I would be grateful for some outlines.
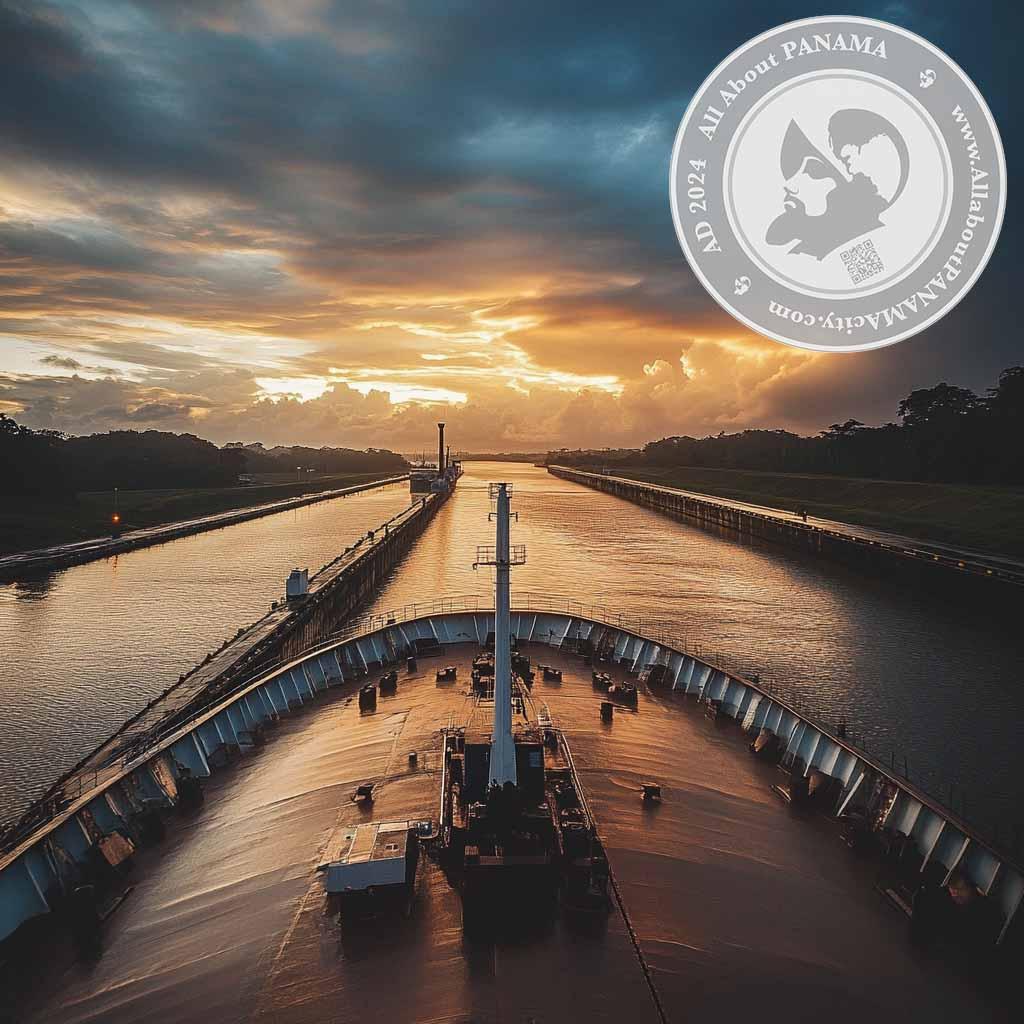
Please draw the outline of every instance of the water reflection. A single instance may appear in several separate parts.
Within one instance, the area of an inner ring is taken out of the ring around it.
[[[53,570],[42,572],[26,578],[6,584],[0,583],[0,588],[9,587],[16,600],[33,601],[44,599],[53,588],[60,573],[66,570]]]

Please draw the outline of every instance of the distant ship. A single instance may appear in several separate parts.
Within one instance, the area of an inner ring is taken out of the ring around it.
[[[446,448],[444,441],[445,423],[438,422],[438,457],[436,463],[429,463],[423,458],[409,467],[410,493],[420,494],[438,490],[456,480],[463,474],[461,463],[450,459],[450,447]]]

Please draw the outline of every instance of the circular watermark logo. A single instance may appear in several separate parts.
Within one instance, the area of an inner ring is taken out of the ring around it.
[[[1006,170],[1002,145],[994,119],[976,87],[956,63],[926,40],[891,24],[869,19],[838,16],[813,18],[782,25],[746,43],[722,62],[697,91],[680,124],[672,154],[670,193],[674,226],[689,263],[708,292],[734,317],[764,335],[798,347],[829,351],[860,351],[888,345],[920,332],[950,310],[968,291],[988,261],[999,234],[1005,203]]]

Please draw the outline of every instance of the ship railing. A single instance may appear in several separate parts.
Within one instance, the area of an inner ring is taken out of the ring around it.
[[[264,660],[233,678],[230,685],[210,694],[210,699],[202,704],[194,699],[168,707],[166,715],[151,727],[121,730],[117,749],[105,763],[93,769],[83,770],[66,779],[60,790],[30,808],[8,830],[0,833],[0,852],[11,849],[42,826],[63,808],[122,772],[183,726],[179,714],[187,709],[189,719],[195,720],[226,702],[259,679],[266,678],[288,665],[309,659],[359,637],[417,620],[462,613],[494,613],[492,596],[460,595],[423,602],[411,602],[394,609],[360,615],[319,643],[295,654]],[[868,761],[897,780],[900,776],[911,786],[907,759],[890,752],[889,763],[868,750],[867,737],[847,724],[829,723],[800,709],[800,689],[770,674],[763,663],[753,663],[720,650],[663,619],[626,614],[609,607],[545,593],[513,592],[511,602],[512,613],[558,614],[621,630],[692,658],[747,683],[813,727],[864,757]],[[946,801],[936,797],[916,779],[911,787],[934,804],[955,816],[976,833],[1016,855],[1020,847],[1019,836],[999,837],[997,826],[968,816],[962,791],[959,813],[954,805],[952,789]],[[550,642],[560,644],[569,634],[553,634]]]
[[[608,606],[545,593],[512,591],[511,612],[562,614],[624,631],[686,655],[749,684],[805,722],[859,754],[892,777],[900,780],[969,827],[971,831],[1017,856],[1022,846],[1019,835],[999,835],[998,822],[984,821],[969,812],[965,792],[951,789],[940,799],[923,780],[910,780],[909,759],[893,750],[870,750],[878,743],[847,718],[830,722],[800,707],[807,699],[796,682],[780,679],[765,659],[738,656],[689,633],[674,622],[655,617],[631,615]],[[303,659],[323,653],[357,637],[419,619],[450,614],[494,611],[493,597],[470,594],[410,603],[386,611],[367,613],[352,620],[318,644],[302,652]],[[279,661],[277,668],[297,659],[293,656]],[[265,666],[258,675],[274,671],[274,666]]]
[[[200,703],[193,694],[183,694],[176,700],[174,685],[144,709],[149,710],[162,699],[163,711],[161,719],[152,725],[133,727],[130,720],[105,743],[117,742],[103,764],[73,771],[14,821],[0,836],[0,849],[11,848],[66,806],[117,774],[181,725],[178,716],[187,709],[190,718],[197,718],[251,684],[256,679],[272,673],[297,658],[289,656],[258,660],[250,669],[236,674],[228,686],[211,693],[208,701]],[[526,592],[512,594],[512,611],[523,612],[565,614],[623,629],[678,648],[703,660],[705,647],[655,620],[623,614],[607,607],[544,594]],[[301,658],[308,658],[359,636],[415,620],[458,613],[493,612],[493,597],[477,595],[457,595],[424,602],[412,602],[391,610],[364,614],[348,621],[344,628],[331,634],[318,644],[301,652]],[[407,508],[398,517],[410,513]]]
[[[607,606],[544,593],[512,592],[511,612],[561,614],[625,631],[681,653],[748,682],[810,724],[868,755],[868,736],[857,732],[849,722],[829,723],[800,709],[800,689],[789,682],[782,682],[763,661],[737,657],[680,629],[676,623],[653,617],[629,615]],[[425,602],[411,602],[388,611],[367,613],[350,620],[344,627],[300,653],[266,661],[236,678],[230,688],[222,690],[206,705],[193,705],[192,713],[197,716],[250,684],[254,679],[267,675],[296,660],[313,657],[360,636],[420,619],[462,613],[493,612],[493,600],[490,596],[459,595]],[[889,760],[893,771],[902,763],[904,777],[909,781],[908,760],[891,752]],[[158,723],[149,733],[150,742],[155,744],[169,730]],[[169,714],[182,710],[174,707]]]
[[[103,777],[106,767],[115,770],[137,757],[147,746],[156,745],[169,730],[164,721],[189,706],[192,717],[197,717],[252,683],[255,679],[270,674],[295,660],[313,657],[357,637],[419,619],[460,613],[494,612],[491,597],[476,595],[460,595],[426,602],[412,602],[395,609],[358,616],[317,644],[293,655],[266,660],[236,678],[230,687],[221,690],[207,703],[199,704],[192,700],[168,707],[163,721],[135,733],[130,729],[121,731],[119,749],[107,764],[94,771],[80,773],[63,788],[63,799],[73,798],[92,786],[85,780]],[[675,624],[656,618],[628,615],[605,606],[547,594],[513,592],[511,602],[513,612],[561,614],[623,630],[689,656],[730,674],[747,680],[818,728],[835,735],[838,729],[797,709],[798,690],[766,673],[763,663],[753,663],[719,650],[679,629]],[[851,736],[848,728],[846,740],[868,752],[864,737]]]

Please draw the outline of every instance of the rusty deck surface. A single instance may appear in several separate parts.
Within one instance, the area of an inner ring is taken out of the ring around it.
[[[717,726],[680,698],[641,690],[637,711],[619,708],[611,723],[601,723],[588,669],[580,662],[534,645],[532,658],[564,668],[562,683],[535,682],[533,693],[567,735],[623,901],[595,921],[556,920],[525,932],[510,930],[487,942],[463,940],[459,895],[435,861],[422,856],[411,914],[351,922],[332,914],[315,871],[322,848],[337,825],[365,820],[437,817],[441,727],[468,714],[470,662],[476,649],[467,644],[421,662],[415,676],[401,672],[397,695],[379,697],[376,712],[359,712],[352,685],[280,722],[265,746],[208,781],[206,806],[192,818],[172,818],[169,837],[136,866],[134,891],[106,924],[102,951],[94,963],[73,962],[59,951],[23,966],[12,1011],[18,1021],[178,1024],[185,1022],[393,1022],[732,1021],[1001,1020],[960,978],[908,944],[905,918],[872,889],[870,872],[839,840],[831,823],[801,816],[771,793],[777,771],[750,758],[738,729]],[[661,783],[664,801],[652,808],[640,803],[639,787],[646,780]],[[372,811],[350,801],[361,782],[376,783]],[[458,664],[458,681],[437,684],[433,673],[440,662]]]

